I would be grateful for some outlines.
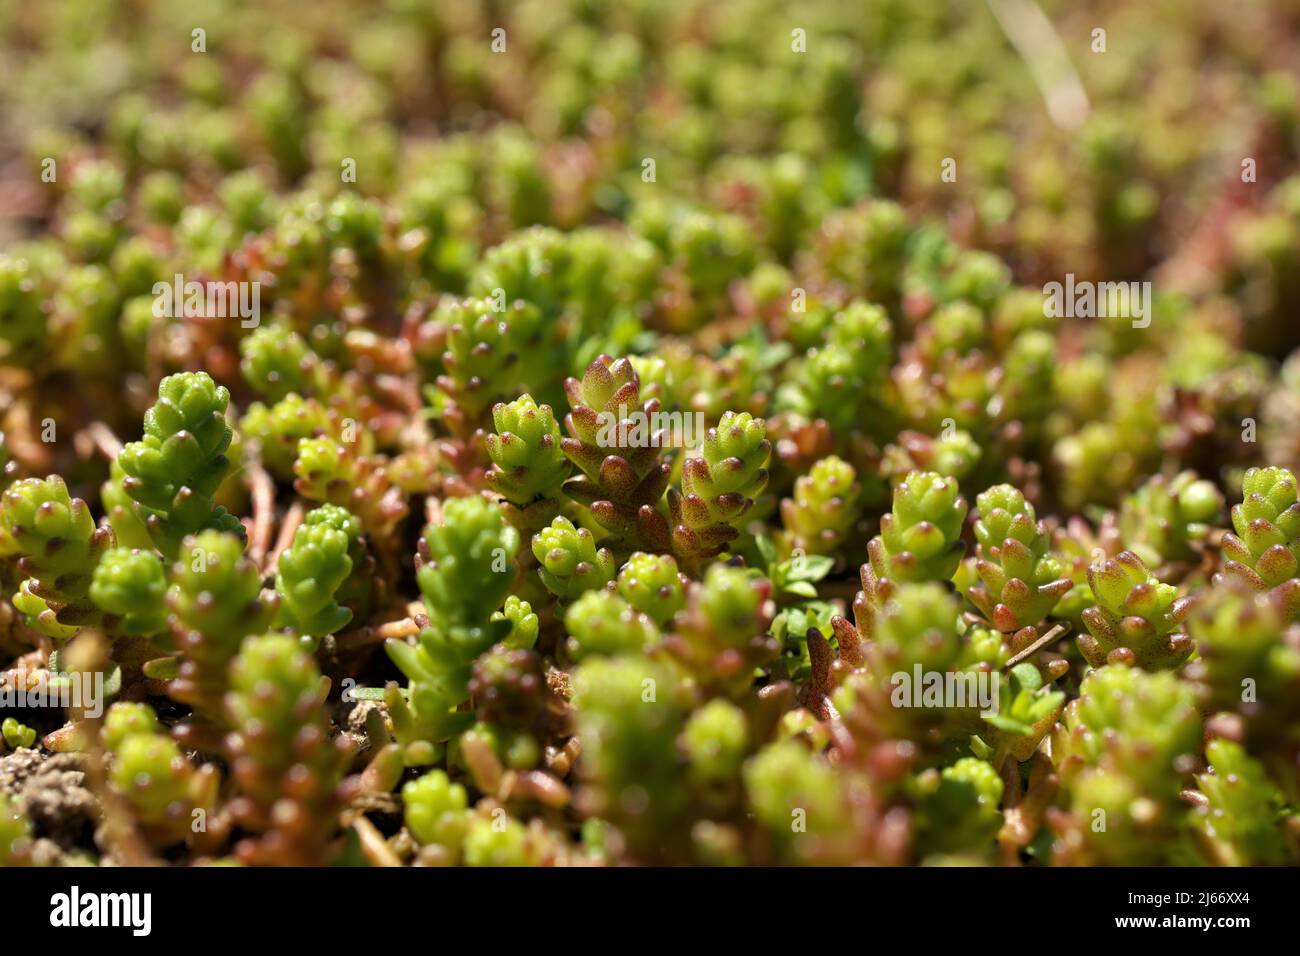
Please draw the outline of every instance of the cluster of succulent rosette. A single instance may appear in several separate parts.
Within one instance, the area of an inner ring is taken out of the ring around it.
[[[95,827],[58,827],[0,786],[0,864],[456,865],[784,864],[1257,865],[1300,864],[1300,496],[1300,83],[1273,68],[1300,55],[1300,23],[1259,0],[1229,14],[1206,2],[1174,14],[1127,4],[1043,2],[1089,95],[1047,102],[987,6],[892,0],[858,9],[831,1],[367,3],[326,0],[308,21],[281,0],[211,9],[204,51],[158,5],[104,12],[67,43],[69,1],[0,12],[0,55],[14,60],[0,104],[21,106],[22,135],[0,137],[0,192],[20,208],[0,229],[0,760],[68,760],[82,770],[100,808]],[[1159,277],[1144,319],[1053,315],[1040,289],[1069,272],[1081,282]],[[87,87],[87,46],[130,61]],[[99,676],[103,709],[53,693]],[[1149,40],[1095,50],[1097,26]],[[113,39],[127,27],[148,40],[136,50]]]

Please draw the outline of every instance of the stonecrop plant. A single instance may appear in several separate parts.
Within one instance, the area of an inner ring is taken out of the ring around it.
[[[1266,0],[1179,3],[771,0],[402,2],[234,0],[182,14],[167,4],[47,0],[0,7],[0,843],[0,866],[124,865],[381,866],[740,865],[1271,866],[1300,864],[1300,84],[1300,20]],[[1056,34],[1050,73],[1025,37]]]

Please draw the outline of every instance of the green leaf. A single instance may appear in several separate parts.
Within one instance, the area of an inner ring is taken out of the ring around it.
[[[1011,677],[1013,684],[1017,691],[1023,690],[1033,692],[1042,687],[1042,677],[1037,667],[1031,663],[1024,662],[1011,669]]]
[[[830,572],[834,565],[834,560],[830,557],[819,555],[806,556],[800,561],[793,560],[786,562],[790,567],[789,581],[809,582],[820,581]]]
[[[817,592],[814,586],[806,581],[802,580],[798,580],[786,585],[784,589],[785,592],[812,599],[817,597]]]
[[[983,717],[985,721],[999,730],[1019,736],[1023,736],[1032,732],[1032,726],[1001,714],[997,714]]]

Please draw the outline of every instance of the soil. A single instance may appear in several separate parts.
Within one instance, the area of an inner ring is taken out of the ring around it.
[[[81,856],[92,843],[94,830],[99,820],[99,806],[91,791],[87,788],[82,755],[68,753],[48,754],[36,749],[21,748],[0,757],[0,789],[32,823],[35,831],[41,835],[35,842],[33,853],[44,863],[57,866],[70,861],[69,855]]]

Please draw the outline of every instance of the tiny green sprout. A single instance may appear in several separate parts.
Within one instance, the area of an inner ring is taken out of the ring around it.
[[[565,517],[557,516],[551,524],[532,537],[532,551],[539,564],[538,572],[547,589],[562,599],[571,600],[589,590],[603,587],[614,578],[616,567],[613,555],[606,549],[596,547],[594,535],[586,528],[577,528]]]
[[[36,730],[21,723],[12,717],[7,717],[0,725],[0,731],[5,741],[11,748],[32,747],[36,739]]]

